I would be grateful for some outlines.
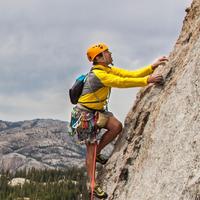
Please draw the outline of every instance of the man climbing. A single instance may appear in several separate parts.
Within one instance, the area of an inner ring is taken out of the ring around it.
[[[98,162],[105,165],[108,159],[101,154],[102,149],[116,138],[122,130],[122,124],[112,113],[107,110],[107,104],[110,93],[112,87],[119,88],[142,87],[147,85],[151,83],[160,83],[163,81],[163,77],[160,75],[151,75],[156,68],[168,60],[164,56],[160,58],[154,63],[141,69],[130,71],[113,66],[113,60],[110,52],[107,45],[103,43],[93,45],[87,49],[87,56],[90,62],[93,62],[93,65],[88,75],[84,85],[82,93],[79,99],[77,104],[74,109],[76,121],[76,127],[78,134],[79,140],[85,143],[87,148],[86,159],[86,165],[87,171],[91,181],[93,181],[94,189],[94,195],[99,198],[107,198],[107,194],[99,185],[95,184],[94,173],[94,159]],[[96,140],[96,135],[101,127],[107,130],[102,136],[98,144]],[[97,127],[92,129],[91,127]]]

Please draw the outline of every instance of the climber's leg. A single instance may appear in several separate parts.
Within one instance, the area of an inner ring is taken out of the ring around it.
[[[100,141],[97,147],[97,155],[99,155],[101,151],[104,147],[115,139],[118,134],[119,136],[119,134],[122,130],[122,123],[117,119],[113,116],[110,116],[108,119],[107,123],[106,124],[105,129],[107,129],[107,131],[105,132],[100,140]]]

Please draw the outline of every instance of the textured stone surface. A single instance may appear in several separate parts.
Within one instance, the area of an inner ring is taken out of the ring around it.
[[[194,0],[190,8],[186,9],[187,14],[185,18],[182,30],[173,50],[170,54],[169,59],[169,63],[165,66],[160,66],[155,73],[161,73],[165,78],[165,84],[157,86],[148,86],[144,88],[138,93],[136,101],[126,118],[123,132],[118,139],[113,153],[107,164],[103,170],[99,172],[99,178],[109,195],[109,200],[200,200],[200,0]]]

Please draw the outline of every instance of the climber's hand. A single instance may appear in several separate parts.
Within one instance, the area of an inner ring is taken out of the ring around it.
[[[164,81],[163,76],[158,74],[156,75],[150,75],[147,80],[148,83],[153,83],[162,84]]]
[[[159,58],[152,64],[152,69],[155,70],[159,65],[167,63],[165,62],[169,60],[168,59],[166,56],[163,56]]]

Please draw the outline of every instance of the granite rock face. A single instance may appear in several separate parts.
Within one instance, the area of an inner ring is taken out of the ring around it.
[[[191,7],[186,9],[187,14],[184,20],[182,31],[175,45],[174,49],[169,56],[169,63],[165,66],[161,66],[153,73],[161,73],[165,79],[164,85],[150,85],[144,88],[139,92],[135,103],[126,117],[124,129],[117,141],[112,155],[104,169],[99,172],[99,178],[104,188],[109,193],[109,200],[200,200],[200,0],[193,0]]]
[[[0,169],[14,171],[26,168],[28,169],[33,167],[38,169],[51,168],[62,168],[74,166],[83,166],[85,158],[85,151],[84,147],[77,144],[74,139],[68,135],[68,123],[57,120],[46,119],[38,119],[34,120],[18,122],[10,122],[0,121]]]

